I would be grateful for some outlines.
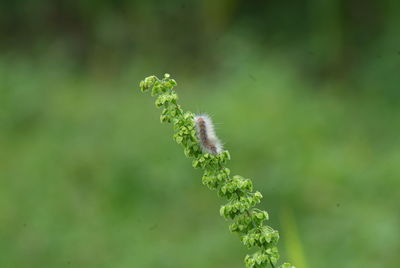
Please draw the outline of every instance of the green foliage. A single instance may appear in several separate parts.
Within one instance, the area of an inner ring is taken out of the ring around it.
[[[234,221],[229,227],[230,231],[239,235],[243,244],[249,248],[257,247],[259,249],[255,254],[245,256],[245,263],[247,268],[253,268],[266,267],[270,264],[273,268],[279,258],[279,253],[276,247],[279,239],[279,233],[272,228],[263,224],[265,220],[268,220],[268,213],[254,207],[259,204],[262,198],[262,194],[257,191],[253,192],[253,185],[251,180],[238,175],[230,177],[230,170],[224,166],[230,158],[229,151],[224,151],[219,154],[215,154],[203,153],[200,148],[195,129],[194,116],[193,112],[184,112],[177,102],[178,97],[173,89],[177,84],[175,80],[171,79],[169,74],[165,74],[163,79],[159,79],[155,76],[151,76],[146,78],[140,82],[140,88],[142,92],[151,90],[151,96],[157,96],[155,106],[164,108],[160,118],[161,122],[166,122],[173,123],[175,132],[173,137],[177,143],[182,145],[186,156],[193,158],[192,164],[194,168],[201,168],[204,172],[202,179],[203,184],[212,190],[216,190],[219,196],[227,199],[228,203],[221,206],[220,211],[221,216],[228,220]],[[280,266],[282,268],[287,268],[294,267],[286,263]]]

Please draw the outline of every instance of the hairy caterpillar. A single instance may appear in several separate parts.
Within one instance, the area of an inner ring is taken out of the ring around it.
[[[208,115],[204,114],[200,115],[196,115],[194,119],[196,128],[197,135],[202,149],[204,153],[218,154],[222,152],[223,151],[223,147],[220,141],[216,135],[215,132],[213,124],[211,119]]]

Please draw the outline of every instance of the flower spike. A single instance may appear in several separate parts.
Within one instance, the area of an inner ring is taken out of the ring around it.
[[[230,170],[224,166],[230,158],[229,152],[223,149],[221,142],[216,135],[211,118],[206,114],[196,115],[190,112],[184,112],[177,103],[178,97],[174,89],[177,84],[175,80],[171,79],[169,74],[165,74],[163,80],[151,75],[139,83],[143,92],[150,90],[153,97],[157,96],[156,107],[164,108],[160,116],[161,122],[173,123],[174,127],[174,140],[183,146],[185,155],[193,159],[192,164],[194,168],[201,168],[204,172],[202,183],[212,190],[216,190],[218,195],[227,199],[228,203],[221,206],[220,213],[225,219],[234,221],[229,226],[230,231],[237,234],[244,245],[250,248],[257,247],[258,251],[253,254],[246,256],[244,261],[247,268],[275,267],[279,257],[277,246],[279,238],[279,232],[264,224],[268,217],[268,213],[254,207],[263,199],[261,193],[257,191],[253,192],[253,185],[251,180],[238,175],[230,177]],[[284,263],[278,268],[296,268],[288,263]]]

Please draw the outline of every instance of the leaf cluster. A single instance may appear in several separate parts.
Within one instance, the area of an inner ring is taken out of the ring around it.
[[[156,97],[155,105],[159,108],[163,108],[160,118],[161,122],[165,122],[172,123],[174,127],[174,133],[173,137],[175,141],[183,146],[184,152],[187,157],[192,158],[192,166],[203,170],[202,183],[212,190],[216,190],[219,196],[229,200],[226,204],[221,206],[220,211],[220,215],[226,219],[234,221],[229,226],[230,231],[238,234],[243,244],[249,248],[257,247],[259,249],[254,254],[246,256],[244,261],[247,268],[253,268],[266,267],[270,264],[273,268],[279,258],[278,250],[276,246],[279,239],[279,232],[264,224],[268,217],[268,213],[254,207],[261,202],[262,197],[261,193],[257,191],[253,192],[253,185],[251,180],[238,175],[230,176],[230,170],[224,166],[230,158],[229,151],[224,151],[218,154],[203,153],[200,147],[195,128],[194,115],[192,112],[184,112],[177,102],[178,98],[174,88],[177,84],[175,80],[170,78],[170,74],[165,74],[162,79],[152,76],[146,78],[140,82],[140,88],[143,92],[147,91],[151,91],[151,95]],[[279,267],[283,268],[295,268],[289,264],[285,263]]]

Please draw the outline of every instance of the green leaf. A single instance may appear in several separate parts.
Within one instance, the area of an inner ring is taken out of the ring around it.
[[[200,163],[196,160],[195,159],[192,163],[192,165],[194,168],[198,168],[199,164]]]
[[[177,136],[175,139],[178,144],[181,144],[183,140],[183,137],[181,136]]]

